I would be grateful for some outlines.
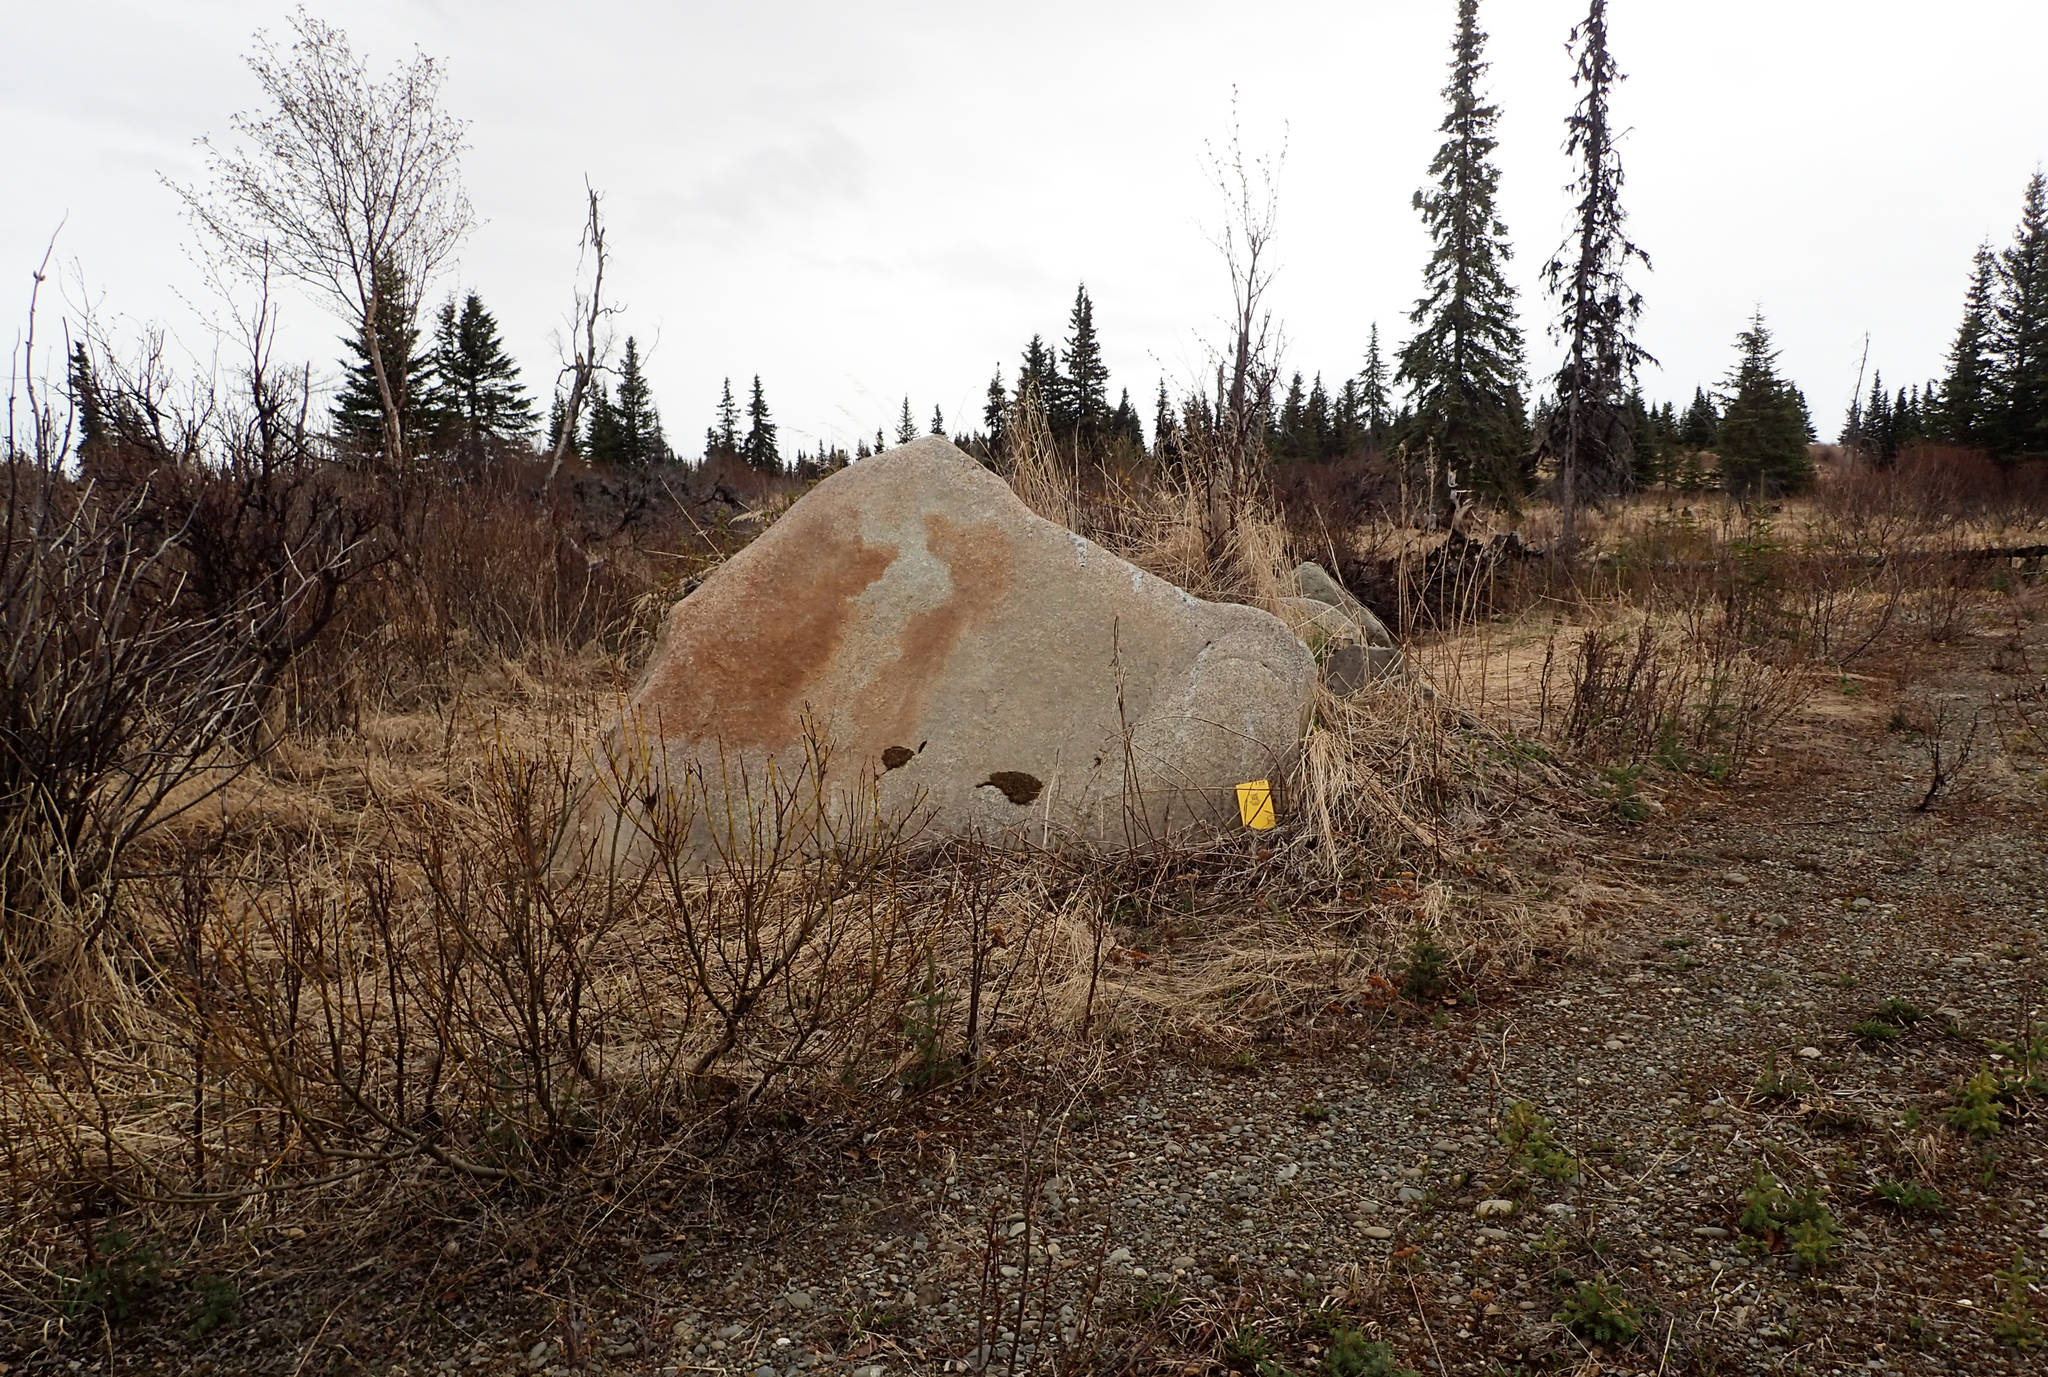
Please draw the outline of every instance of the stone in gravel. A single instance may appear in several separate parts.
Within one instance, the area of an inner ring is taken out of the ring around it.
[[[1506,1230],[1495,1227],[1487,1227],[1476,1230],[1480,1236],[1491,1241],[1499,1242],[1508,1240],[1512,1235]]]
[[[1421,1202],[1427,1198],[1427,1192],[1417,1187],[1411,1186],[1401,1186],[1397,1192],[1397,1197],[1400,1202],[1406,1204],[1413,1204]]]
[[[626,866],[644,862],[650,843],[630,817],[664,787],[696,809],[683,849],[688,860],[712,862],[718,843],[748,846],[749,829],[775,825],[782,791],[801,801],[814,789],[815,748],[831,751],[820,804],[842,818],[873,808],[889,820],[917,818],[923,839],[975,833],[992,838],[1054,833],[1112,847],[1195,828],[1240,826],[1237,785],[1285,775],[1311,708],[1317,675],[1314,657],[1277,616],[1245,605],[1205,602],[1028,510],[1002,479],[940,437],[929,436],[830,475],[668,611],[659,642],[621,717],[607,735],[561,863]]]
[[[1474,1214],[1481,1218],[1512,1215],[1516,1206],[1512,1200],[1495,1198],[1480,1201],[1474,1208]]]
[[[1714,1239],[1724,1239],[1730,1237],[1730,1232],[1724,1228],[1712,1226],[1700,1226],[1691,1230],[1693,1236]]]
[[[1394,1235],[1393,1230],[1379,1226],[1368,1226],[1359,1230],[1365,1237],[1382,1240],[1391,1239]]]
[[[1867,911],[1873,907],[1873,901],[1866,897],[1858,897],[1851,901],[1850,908],[1855,911],[1860,912]]]
[[[790,1308],[800,1311],[807,1311],[812,1308],[814,1302],[809,1293],[800,1289],[793,1289],[785,1294],[784,1299]]]
[[[1605,1049],[1609,1051],[1619,1051],[1624,1050],[1625,1044],[1618,1038],[1610,1038],[1603,1044]]]
[[[1798,1049],[1798,1054],[1801,1058],[1810,1059],[1814,1059],[1819,1058],[1822,1054],[1820,1049],[1810,1046],[1804,1046]]]
[[[1172,1265],[1177,1271],[1191,1271],[1196,1265],[1196,1258],[1184,1255],[1174,1259]]]

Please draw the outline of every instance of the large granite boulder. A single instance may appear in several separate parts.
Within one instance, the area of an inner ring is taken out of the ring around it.
[[[807,817],[905,819],[923,835],[1124,845],[1188,828],[1237,822],[1236,785],[1288,773],[1317,682],[1313,656],[1279,619],[1248,606],[1203,602],[1026,509],[1004,482],[943,439],[930,436],[831,475],[670,611],[652,660],[605,743],[570,846],[620,859],[647,853],[648,810],[687,803],[692,858],[751,847]]]

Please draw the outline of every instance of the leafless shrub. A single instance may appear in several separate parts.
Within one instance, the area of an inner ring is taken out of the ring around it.
[[[1721,779],[1737,773],[1772,732],[1811,695],[1813,677],[1801,659],[1761,654],[1743,633],[1742,614],[1700,599],[1662,618],[1650,612],[1618,626],[1600,625],[1581,630],[1566,660],[1548,656],[1543,669],[1543,717],[1547,724],[1550,704],[1556,701],[1563,716],[1555,727],[1562,740],[1596,760],[1628,765],[1651,760],[1680,772],[1698,771]],[[1552,690],[1552,675],[1561,671],[1568,677],[1563,693]]]
[[[336,532],[300,470],[252,472],[232,449],[225,468],[203,467],[205,443],[246,425],[260,428],[269,385],[259,357],[252,373],[253,412],[219,400],[165,423],[158,387],[138,387],[113,414],[154,406],[153,432],[183,437],[133,474],[95,480],[66,473],[72,426],[59,420],[37,375],[34,301],[24,348],[15,358],[16,392],[27,404],[10,410],[4,493],[0,492],[0,889],[0,938],[9,977],[35,985],[52,954],[90,949],[120,917],[115,900],[125,854],[146,834],[216,794],[246,768],[255,744],[244,737],[275,675],[323,624],[359,550],[348,531]],[[248,533],[271,502],[304,520],[271,529],[267,546]]]
[[[1949,696],[1939,696],[1904,715],[1925,763],[1928,787],[1913,809],[1922,813],[1930,811],[1942,797],[1955,795],[1958,785],[1967,780],[1977,759],[1978,738],[1982,722],[1981,713],[1973,708],[1964,722],[1962,705]]]

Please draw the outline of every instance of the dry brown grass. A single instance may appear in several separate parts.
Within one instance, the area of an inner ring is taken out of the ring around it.
[[[1408,969],[1426,949],[1464,989],[1601,947],[1602,932],[1641,897],[1600,855],[1597,827],[1626,824],[1661,790],[1734,772],[1799,708],[1816,677],[1898,635],[1928,636],[1996,591],[1897,557],[1942,519],[1826,510],[1685,517],[1647,501],[1608,514],[1594,561],[1576,568],[1489,566],[1437,582],[1436,631],[1410,642],[1411,675],[1317,706],[1277,833],[1181,841],[1121,856],[926,845],[873,817],[824,836],[797,826],[705,873],[668,863],[631,882],[550,864],[576,785],[676,569],[620,556],[601,595],[555,573],[513,580],[547,634],[490,629],[475,588],[428,620],[477,626],[436,672],[422,627],[400,619],[381,648],[356,649],[349,710],[304,714],[257,768],[155,840],[139,866],[118,940],[73,945],[35,982],[6,984],[12,1050],[0,1072],[0,1128],[17,1283],[38,1292],[115,1217],[161,1232],[189,1219],[390,1209],[422,1175],[542,1193],[580,1182],[618,1193],[786,1115],[855,1127],[960,1081],[1027,1075],[1162,1043],[1229,1049],[1404,1005]],[[1196,593],[1273,607],[1297,559],[1382,550],[1420,568],[1441,545],[1400,530],[1343,530],[1306,549],[1272,509],[1243,500],[1221,540],[1192,483],[1079,482],[1043,436],[1019,452],[1011,478],[1030,505]],[[494,563],[449,550],[420,590],[488,577]],[[514,531],[479,516],[475,539],[513,541]]]

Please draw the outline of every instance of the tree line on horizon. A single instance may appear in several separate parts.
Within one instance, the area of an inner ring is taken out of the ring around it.
[[[1505,271],[1516,249],[1498,209],[1498,107],[1486,94],[1488,34],[1479,26],[1480,0],[1458,0],[1440,146],[1412,203],[1433,239],[1406,341],[1384,348],[1377,321],[1367,328],[1361,364],[1331,384],[1321,372],[1252,369],[1246,406],[1268,462],[1323,463],[1380,455],[1426,456],[1446,485],[1511,501],[1547,489],[1568,510],[1648,483],[1780,492],[1803,488],[1814,476],[1807,446],[1818,437],[1808,400],[1778,369],[1779,352],[1760,308],[1737,335],[1735,363],[1715,385],[1698,385],[1687,408],[1645,400],[1637,373],[1653,359],[1635,337],[1644,299],[1628,279],[1652,260],[1628,237],[1611,97],[1624,75],[1608,44],[1608,0],[1594,0],[1567,36],[1578,100],[1567,119],[1564,149],[1576,168],[1572,232],[1543,267],[1564,362],[1542,388],[1529,379],[1517,294]],[[333,436],[347,448],[372,452],[402,433],[437,451],[475,459],[494,447],[538,444],[598,466],[638,469],[693,462],[810,479],[888,448],[890,430],[785,456],[759,373],[742,403],[725,379],[700,451],[688,456],[671,447],[636,338],[629,334],[617,362],[592,363],[586,394],[554,394],[545,423],[478,292],[442,301],[430,336],[417,323],[422,273],[379,258],[342,360],[341,385],[329,411]],[[2048,188],[2035,173],[2010,247],[1980,246],[1944,377],[1890,392],[1880,371],[1850,406],[1839,441],[1886,463],[1922,440],[1972,447],[2006,461],[2048,453]],[[1127,385],[1115,401],[1087,284],[1078,286],[1062,339],[1032,334],[1010,377],[997,365],[978,425],[950,437],[985,459],[1002,454],[1015,406],[1039,407],[1054,440],[1076,465],[1105,471],[1173,461],[1181,440],[1218,424],[1225,399],[1173,394],[1158,380],[1149,435]],[[69,365],[82,454],[105,434],[90,352],[79,343]],[[950,432],[938,407],[926,427],[904,397],[893,442]]]

